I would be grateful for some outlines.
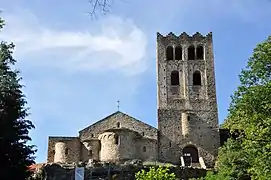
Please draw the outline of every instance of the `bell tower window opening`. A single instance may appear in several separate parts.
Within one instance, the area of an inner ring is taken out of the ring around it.
[[[166,49],[166,59],[169,60],[173,60],[173,47],[172,46],[168,46]]]
[[[195,71],[193,75],[193,85],[201,85],[201,75],[200,71]]]
[[[202,47],[201,45],[197,47],[196,51],[197,59],[202,60],[204,59],[204,50],[203,45]]]
[[[195,60],[195,47],[193,46],[189,46],[188,49],[188,60]]]
[[[178,84],[179,86],[179,75],[178,71],[172,71],[171,74],[171,85],[177,86]]]
[[[175,49],[175,60],[182,60],[182,47],[181,46],[177,46]]]

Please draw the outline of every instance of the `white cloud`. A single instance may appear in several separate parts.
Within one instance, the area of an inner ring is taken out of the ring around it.
[[[17,14],[9,14],[4,16],[7,25],[0,34],[0,39],[14,42],[16,46],[15,56],[29,65],[34,66],[51,66],[65,69],[71,71],[77,70],[96,71],[105,71],[115,69],[120,70],[130,75],[142,72],[146,69],[146,53],[147,41],[146,36],[143,31],[136,26],[131,20],[114,16],[108,17],[101,22],[98,27],[94,27],[100,33],[94,33],[89,30],[82,31],[53,29],[49,27],[44,26],[35,15],[23,10]]]

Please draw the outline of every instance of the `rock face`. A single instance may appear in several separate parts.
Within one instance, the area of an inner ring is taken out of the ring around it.
[[[109,179],[116,180],[122,180],[126,179],[133,180],[135,179],[135,173],[143,169],[148,171],[149,167],[143,167],[141,160],[132,160],[125,163],[126,164],[118,165],[108,164],[108,163],[92,168],[85,167],[84,174],[84,180],[105,180]],[[73,180],[75,177],[75,164],[46,164],[35,174],[36,178],[35,180]],[[205,176],[206,170],[201,169],[189,168],[183,169],[179,167],[171,167],[170,171],[175,173],[178,178],[182,179],[187,180],[192,177],[201,177]]]

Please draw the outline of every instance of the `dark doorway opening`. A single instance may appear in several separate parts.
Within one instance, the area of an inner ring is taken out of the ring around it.
[[[198,151],[196,147],[192,145],[190,145],[186,146],[183,150],[183,154],[185,166],[191,166],[193,162],[194,163],[199,163],[199,160]]]

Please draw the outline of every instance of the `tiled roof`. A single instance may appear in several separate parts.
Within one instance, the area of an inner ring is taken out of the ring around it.
[[[28,167],[30,171],[33,171],[34,172],[41,168],[45,165],[45,163],[41,163],[39,164],[33,164]]]

